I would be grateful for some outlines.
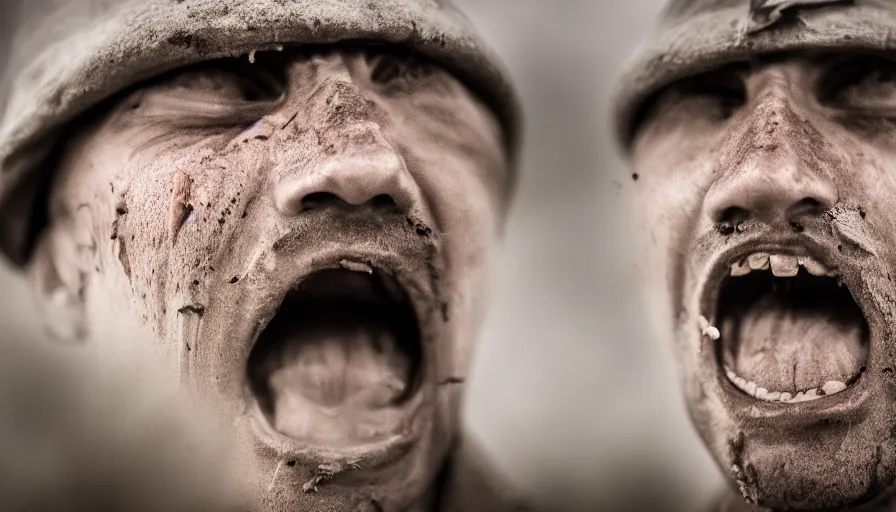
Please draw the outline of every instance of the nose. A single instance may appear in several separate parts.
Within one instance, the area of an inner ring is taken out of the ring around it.
[[[392,211],[407,212],[413,209],[419,199],[419,193],[402,157],[384,137],[378,127],[372,123],[363,123],[355,126],[340,129],[338,133],[330,137],[332,144],[326,144],[320,155],[299,172],[287,174],[277,185],[275,191],[275,206],[281,214],[290,216],[324,206],[334,204],[369,207],[378,211]]]
[[[843,171],[840,160],[827,149],[831,146],[824,138],[821,131],[812,126],[811,115],[796,115],[797,108],[789,98],[787,91],[777,91],[758,98],[752,112],[744,120],[740,132],[733,133],[720,154],[717,164],[717,179],[710,187],[704,199],[703,211],[713,223],[739,223],[752,218],[770,225],[792,224],[808,216],[816,216],[832,208],[839,199],[834,176]]]
[[[751,218],[769,224],[792,223],[806,216],[818,215],[832,208],[837,203],[837,191],[830,181],[812,173],[799,171],[795,163],[778,160],[761,163],[748,164],[733,175],[713,184],[705,198],[705,210],[713,223],[739,223]]]

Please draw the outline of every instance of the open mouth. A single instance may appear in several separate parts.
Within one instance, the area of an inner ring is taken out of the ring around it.
[[[864,314],[847,287],[842,284],[836,271],[814,258],[787,254],[753,253],[731,264],[730,275],[722,281],[716,305],[718,331],[712,334],[720,337],[720,360],[729,381],[745,393],[763,401],[791,403],[815,400],[844,391],[857,382],[865,368],[869,343],[869,328]]]
[[[394,277],[382,271],[367,268],[362,271],[327,269],[312,274],[287,295],[277,313],[259,337],[250,355],[247,369],[250,388],[269,425],[280,434],[309,445],[323,445],[331,448],[348,447],[384,440],[399,431],[409,413],[409,404],[420,388],[423,355],[420,327],[411,301],[405,290]]]

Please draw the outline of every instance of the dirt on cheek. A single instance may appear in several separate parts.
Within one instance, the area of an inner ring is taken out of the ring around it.
[[[172,246],[176,243],[178,234],[188,216],[193,210],[190,193],[192,182],[191,178],[181,171],[176,171],[172,177],[172,190],[171,209],[170,230],[169,234],[170,242]]]

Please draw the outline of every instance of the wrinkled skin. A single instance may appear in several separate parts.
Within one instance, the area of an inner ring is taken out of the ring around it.
[[[236,72],[229,65],[214,63],[168,75],[120,96],[76,128],[63,153],[49,199],[50,224],[41,236],[30,270],[51,330],[59,337],[81,340],[112,364],[135,346],[151,346],[175,378],[233,425],[252,453],[239,473],[256,483],[255,508],[269,510],[413,510],[429,508],[430,487],[457,431],[459,403],[476,330],[482,315],[488,265],[504,211],[507,165],[500,129],[494,115],[452,75],[430,64],[384,50],[343,48],[255,55]],[[383,437],[366,445],[305,443],[273,431],[259,412],[246,380],[246,364],[254,341],[289,290],[315,270],[338,267],[344,258],[390,272],[409,290],[423,333],[423,378],[408,417]],[[275,86],[267,86],[270,70]]]
[[[896,100],[891,61],[876,56],[791,54],[760,59],[749,64],[734,64],[672,86],[661,92],[638,127],[633,148],[633,204],[637,211],[644,278],[659,335],[674,347],[689,413],[701,436],[743,503],[779,510],[818,510],[863,503],[873,511],[885,507],[883,493],[896,476],[896,392],[893,369],[896,364],[896,350],[891,343],[896,325],[893,273],[896,257]],[[807,251],[837,263],[842,279],[866,317],[871,332],[866,370],[856,384],[839,394],[797,404],[765,403],[738,391],[726,378],[717,359],[719,344],[703,334],[699,315],[712,319],[715,304],[711,286],[726,273],[732,255],[774,249]]]

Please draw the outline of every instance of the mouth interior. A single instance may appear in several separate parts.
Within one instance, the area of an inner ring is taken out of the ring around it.
[[[417,391],[422,361],[422,343],[417,318],[407,293],[392,276],[375,270],[372,274],[329,268],[309,276],[298,288],[287,295],[278,312],[260,336],[249,358],[248,371],[250,386],[261,409],[274,429],[289,437],[330,446],[374,441],[391,435],[403,420],[403,407]]]
[[[729,378],[742,390],[760,399],[788,402],[810,400],[841,391],[855,383],[863,371],[868,350],[869,330],[865,317],[846,286],[841,285],[839,278],[813,275],[801,268],[794,277],[779,277],[768,271],[752,272],[746,276],[726,278],[721,288],[717,307],[721,338],[721,357]]]

